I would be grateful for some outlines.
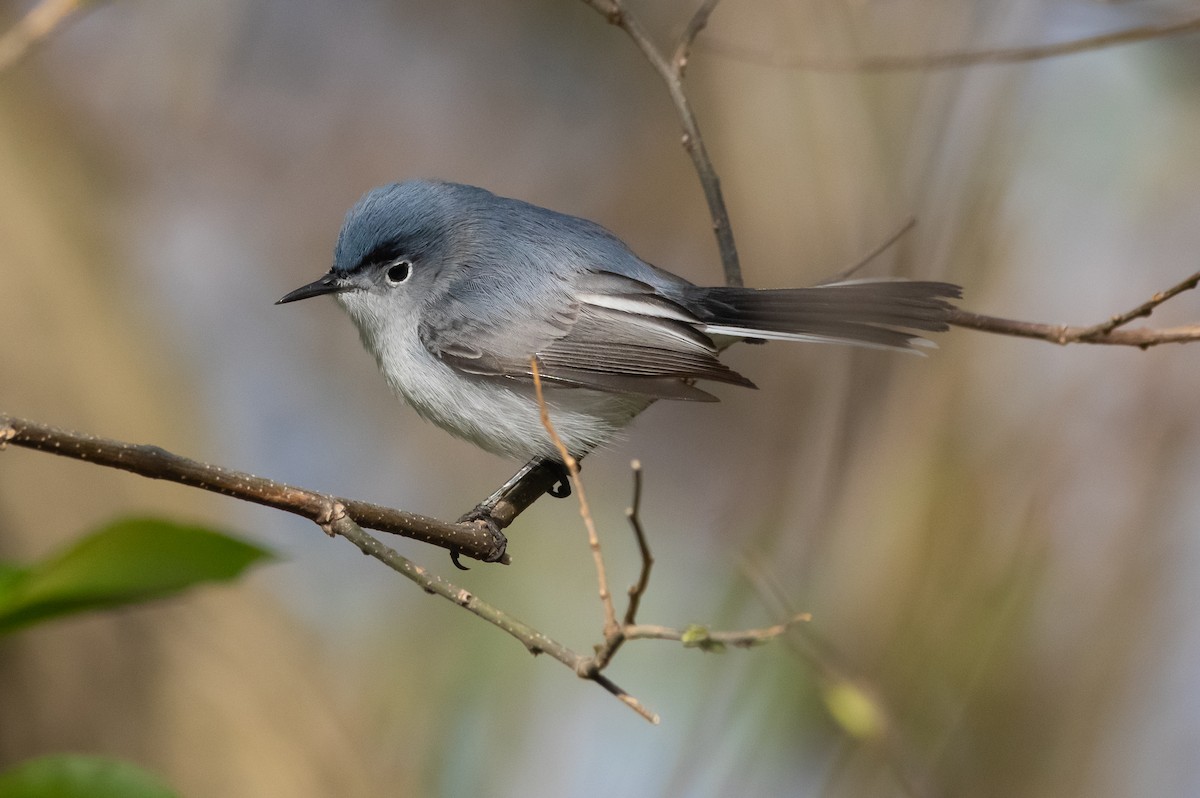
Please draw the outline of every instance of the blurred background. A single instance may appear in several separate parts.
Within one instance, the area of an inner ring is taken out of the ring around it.
[[[640,563],[625,521],[632,457],[645,465],[644,521],[658,562],[640,618],[647,623],[747,628],[809,610],[813,623],[772,646],[711,656],[659,641],[628,644],[608,673],[664,718],[653,728],[607,694],[293,516],[26,450],[0,453],[0,558],[31,560],[110,518],[137,511],[218,525],[275,548],[283,559],[233,587],[210,587],[164,603],[42,627],[0,642],[0,766],[64,749],[118,756],[151,769],[188,796],[547,795],[1095,796],[1200,794],[1200,620],[1193,609],[1200,578],[1200,345],[1135,349],[1067,347],[955,329],[929,358],[776,343],[731,351],[726,359],[762,389],[719,388],[720,405],[656,404],[621,443],[590,458],[584,476],[619,595]],[[226,0],[206,3],[119,0],[95,4],[0,79],[0,410],[114,438],[142,442],[279,480],[452,519],[490,492],[515,466],[449,437],[395,402],[333,300],[274,307],[274,299],[326,272],[344,211],[370,186],[420,175],[468,182],[605,223],[645,258],[701,283],[722,279],[706,208],[663,86],[627,38],[580,2]],[[764,65],[1047,43],[1195,15],[1195,2],[1055,0],[724,0],[692,55],[687,84],[726,193],[748,285],[811,284],[855,263],[912,216],[919,225],[865,272],[950,280],[965,285],[964,308],[1011,318],[1088,325],[1133,306],[1196,270],[1200,229],[1200,37],[1184,36],[1032,63],[871,74]],[[601,614],[576,504],[543,499],[509,531],[512,564],[454,572],[443,551],[389,538],[399,550],[580,651],[599,641]],[[694,2],[631,2],[659,42],[674,42]],[[1162,326],[1200,319],[1200,294],[1185,294],[1154,313]],[[8,29],[33,3],[0,1],[0,28]]]

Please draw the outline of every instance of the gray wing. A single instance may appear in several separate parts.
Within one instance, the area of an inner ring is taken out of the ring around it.
[[[513,300],[514,286],[466,280],[425,311],[418,333],[426,349],[453,368],[468,374],[531,382],[531,358],[537,356],[540,377],[550,384],[670,399],[715,401],[715,397],[693,386],[697,378],[753,387],[753,383],[720,362],[712,339],[697,329],[704,323],[680,305],[659,295],[650,284],[610,272],[583,272],[566,281],[514,287],[528,291],[519,303]]]

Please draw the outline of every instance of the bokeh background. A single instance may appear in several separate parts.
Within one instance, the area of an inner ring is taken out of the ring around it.
[[[66,749],[119,756],[153,770],[188,796],[546,795],[1099,796],[1200,794],[1200,424],[1200,345],[1138,350],[1068,347],[954,330],[927,359],[816,346],[747,346],[727,358],[762,390],[719,389],[720,405],[655,405],[624,441],[589,459],[585,479],[618,592],[635,577],[639,558],[624,521],[633,457],[645,465],[643,519],[658,561],[641,619],[672,626],[757,627],[804,609],[815,619],[784,642],[713,656],[654,641],[626,646],[609,674],[664,717],[653,728],[602,691],[293,516],[20,449],[0,453],[0,557],[33,559],[115,515],[150,512],[221,526],[273,547],[283,559],[236,586],[205,589],[158,605],[51,625],[0,641],[0,765]],[[395,402],[332,300],[274,308],[274,299],[325,272],[343,213],[367,187],[416,175],[466,181],[603,222],[649,260],[703,283],[721,280],[706,209],[663,87],[629,41],[580,2],[226,0],[204,3],[118,0],[98,3],[0,78],[0,409],[62,426],[144,443],[305,486],[452,519],[500,484],[513,466],[444,435]],[[760,59],[826,61],[1051,42],[1196,14],[1196,3],[1039,0],[725,0],[694,51],[687,83],[725,189],[749,284],[764,287],[811,283],[853,264],[912,216],[919,225],[867,271],[958,281],[972,311],[1054,323],[1096,323],[1196,271],[1200,230],[1200,37],[1190,35],[1026,64],[874,74],[769,66]],[[513,565],[454,572],[442,551],[390,540],[403,552],[581,651],[598,641],[601,615],[576,505],[544,499],[510,530]],[[631,2],[659,41],[673,41],[694,3]],[[1200,318],[1200,295],[1184,295],[1154,314],[1155,324]],[[32,3],[0,2],[0,26],[11,26]]]

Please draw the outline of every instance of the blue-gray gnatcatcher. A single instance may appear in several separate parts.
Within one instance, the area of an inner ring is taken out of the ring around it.
[[[619,239],[600,225],[470,186],[445,182],[411,181],[370,190],[349,212],[337,240],[333,266],[325,276],[284,296],[278,304],[332,293],[357,325],[362,340],[391,386],[425,418],[491,452],[510,456],[561,459],[540,419],[532,379],[531,358],[536,357],[550,416],[567,449],[577,458],[607,441],[656,399],[715,401],[715,397],[694,385],[700,379],[753,387],[753,383],[718,360],[719,351],[733,341],[771,339],[837,342],[902,351],[927,342],[918,334],[945,330],[959,287],[948,283],[886,279],[838,281],[806,288],[764,290],[698,286],[641,260]]]

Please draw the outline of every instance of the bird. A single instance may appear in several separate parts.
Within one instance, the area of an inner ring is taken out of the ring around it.
[[[543,421],[534,385],[534,359],[550,419],[568,453],[577,459],[613,440],[643,410],[657,400],[717,401],[699,382],[754,388],[753,382],[718,359],[723,350],[735,342],[774,340],[835,343],[912,352],[932,343],[922,335],[944,331],[962,288],[947,282],[894,279],[843,279],[800,288],[768,289],[697,285],[638,257],[620,238],[599,224],[465,184],[432,180],[408,180],[371,189],[349,210],[337,238],[332,267],[325,275],[283,296],[276,305],[332,294],[357,327],[362,343],[393,390],[427,420],[485,450],[506,457],[563,460]]]

